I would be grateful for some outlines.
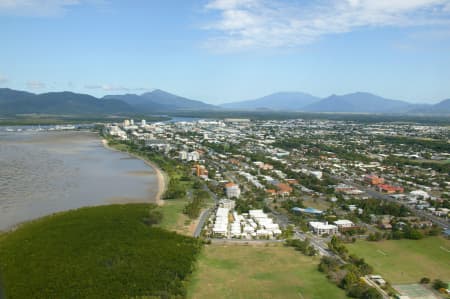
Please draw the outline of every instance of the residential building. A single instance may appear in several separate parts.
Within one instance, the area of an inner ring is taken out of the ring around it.
[[[229,183],[225,185],[225,189],[227,198],[239,198],[241,192],[239,186],[233,183]]]

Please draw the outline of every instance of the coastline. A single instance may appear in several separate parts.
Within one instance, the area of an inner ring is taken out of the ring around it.
[[[135,154],[128,152],[127,153],[127,154],[134,158],[138,159],[142,161],[146,164],[154,169],[156,173],[158,184],[158,191],[155,197],[155,202],[158,206],[162,206],[165,202],[162,198],[162,197],[165,192],[167,188],[168,178],[166,173],[162,170],[153,162],[145,159]],[[109,150],[121,152],[123,152],[119,150],[114,148],[109,145],[107,140],[103,138],[101,141],[104,147]]]

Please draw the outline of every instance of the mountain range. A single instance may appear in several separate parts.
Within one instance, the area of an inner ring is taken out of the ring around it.
[[[311,95],[306,93],[296,92],[279,92],[266,96],[256,99],[238,102],[226,103],[219,106],[229,109],[246,110],[264,109],[275,110],[302,110],[307,106],[320,101],[320,98]]]
[[[28,114],[32,113],[51,114],[111,114],[125,112],[132,112],[135,110],[130,105],[122,101],[113,99],[109,100],[101,100],[89,95],[70,92],[54,92],[38,94],[4,88],[0,89],[0,114]]]
[[[134,94],[116,95],[109,95],[102,98],[97,98],[89,95],[70,92],[53,92],[37,94],[5,88],[0,88],[0,114],[28,114],[32,113],[49,114],[119,114],[142,113],[155,113],[172,112],[180,110],[210,110],[216,107],[199,101],[192,100],[168,93],[161,90],[157,90],[139,95]]]
[[[134,94],[116,95],[107,95],[102,98],[106,100],[114,100],[112,99],[120,100],[130,105],[139,111],[149,113],[156,111],[190,110],[207,110],[216,108],[215,106],[204,103],[200,101],[189,99],[166,92],[159,89],[139,95]]]
[[[342,113],[376,113],[403,114],[407,113],[450,114],[450,98],[437,104],[414,104],[404,101],[388,99],[370,93],[360,92],[343,95],[332,95],[322,99],[306,93],[296,92],[282,92],[273,94],[256,99],[223,104],[218,106],[207,104],[201,101],[186,98],[157,89],[140,95],[135,94],[109,95],[99,98],[84,94],[69,92],[53,92],[37,94],[5,88],[0,88],[0,114],[27,114],[31,113],[50,114],[106,114],[167,113],[179,111],[220,110],[227,111],[254,111],[258,110],[281,111],[290,111]]]
[[[341,113],[388,113],[392,114],[405,113],[436,113],[445,114],[450,113],[450,100],[445,100],[435,105],[429,104],[415,104],[404,101],[384,98],[367,92],[359,92],[342,95],[332,95],[323,99],[308,94],[297,92],[291,92],[289,93],[277,93],[251,100],[222,104],[222,108],[233,110],[259,110],[264,109],[284,111],[318,112]]]

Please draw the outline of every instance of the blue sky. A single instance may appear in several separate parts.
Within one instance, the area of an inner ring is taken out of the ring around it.
[[[450,0],[286,0],[282,1],[268,0],[135,0],[125,1],[103,0],[0,0],[0,86],[37,92],[69,90],[100,96],[107,94],[139,93],[158,88],[187,97],[214,103],[251,99],[279,91],[304,91],[322,97],[359,91],[366,91],[390,98],[433,103],[450,97]]]

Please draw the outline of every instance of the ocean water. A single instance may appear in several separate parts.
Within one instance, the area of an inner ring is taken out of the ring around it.
[[[125,154],[104,148],[97,134],[88,132],[26,132],[0,132],[0,230],[7,230],[22,222],[37,218],[57,212],[81,207],[117,203],[142,202],[154,202],[158,189],[158,182],[154,169],[138,159],[133,158]]]

